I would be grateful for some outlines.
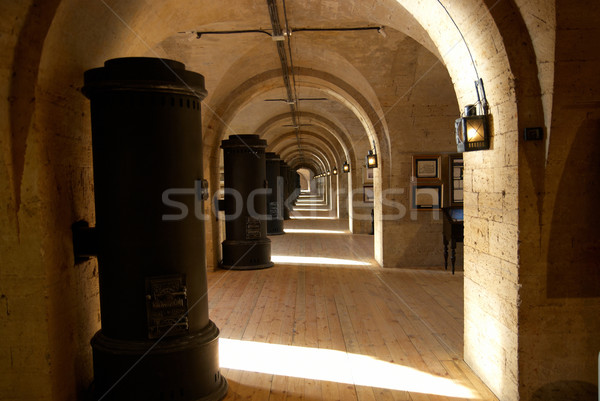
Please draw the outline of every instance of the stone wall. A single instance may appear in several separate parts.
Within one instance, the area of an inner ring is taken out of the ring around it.
[[[537,39],[536,53],[540,71],[544,71],[549,51],[554,53],[554,86],[543,94],[550,106],[551,126],[545,126],[545,142],[523,142],[520,152],[519,198],[521,212],[519,222],[521,234],[520,258],[521,306],[519,312],[519,349],[520,393],[523,399],[560,400],[564,399],[591,400],[597,398],[597,381],[600,323],[600,245],[598,231],[600,221],[596,206],[600,195],[598,180],[600,169],[597,156],[600,134],[600,113],[598,107],[600,81],[597,72],[600,67],[600,5],[593,1],[556,1],[556,10],[550,7],[538,7],[532,11],[547,24],[530,25],[533,37],[543,37],[544,32],[553,26],[552,12],[556,12],[555,48],[548,49],[549,44]]]
[[[2,96],[3,125],[0,130],[3,157],[0,168],[1,202],[4,208],[0,225],[1,237],[0,297],[3,306],[0,321],[3,340],[0,345],[0,398],[14,400],[75,400],[87,391],[92,376],[90,338],[99,327],[99,312],[96,264],[94,260],[75,265],[71,245],[71,224],[81,219],[94,223],[90,138],[81,135],[89,132],[87,116],[89,107],[74,84],[52,88],[44,79],[43,46],[58,5],[57,0],[38,4],[32,2],[10,3],[13,9],[1,12],[14,18],[2,18],[3,26],[1,52],[5,54],[1,88],[10,92]]]
[[[388,129],[391,133],[391,160],[383,159],[383,166],[380,170],[382,186],[381,198],[384,203],[382,207],[383,259],[381,264],[385,267],[443,267],[442,215],[441,211],[414,210],[411,203],[413,186],[416,182],[413,178],[413,155],[439,155],[441,164],[439,180],[432,183],[442,183],[442,193],[448,192],[447,167],[447,154],[457,151],[454,136],[454,121],[459,115],[459,110],[450,78],[446,70],[433,55],[421,48],[406,82],[396,77],[397,93],[402,93],[388,107],[384,107]],[[408,81],[415,82],[411,86]]]

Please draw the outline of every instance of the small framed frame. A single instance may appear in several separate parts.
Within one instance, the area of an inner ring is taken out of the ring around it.
[[[413,155],[413,176],[417,181],[426,180],[439,180],[440,178],[441,157],[438,155]]]
[[[451,155],[449,158],[449,166],[450,202],[450,206],[462,206],[464,201],[463,194],[463,181],[464,163],[462,155]]]
[[[373,203],[374,201],[374,193],[373,186],[371,185],[366,185],[364,186],[363,187],[363,201],[366,203]]]
[[[442,208],[443,190],[443,184],[416,184],[412,186],[411,207],[416,210],[438,210]]]
[[[363,179],[363,183],[366,184],[373,183],[374,171],[374,169],[368,169],[364,167],[363,168],[364,174]]]

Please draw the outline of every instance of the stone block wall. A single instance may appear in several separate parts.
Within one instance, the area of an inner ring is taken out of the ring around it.
[[[38,4],[26,2],[3,3],[0,49],[5,56],[0,63],[1,97],[0,156],[0,203],[4,206],[0,218],[0,311],[0,399],[15,400],[74,400],[84,394],[91,380],[91,349],[88,342],[99,326],[99,313],[96,264],[92,261],[75,266],[71,246],[71,224],[83,218],[94,224],[90,139],[82,138],[82,133],[88,133],[86,100],[72,83],[42,90],[36,85],[43,69],[40,63],[43,44],[58,4],[56,0]],[[71,104],[66,98],[76,99]]]
[[[546,71],[549,57],[553,56],[553,85],[549,85],[547,75],[541,75],[544,103],[547,121],[552,124],[545,127],[545,142],[522,142],[520,151],[519,200],[521,209],[520,218],[521,306],[519,312],[520,331],[519,348],[520,393],[524,399],[596,399],[598,392],[598,354],[600,347],[600,269],[599,217],[597,207],[600,191],[598,184],[600,169],[597,156],[600,134],[600,113],[597,106],[600,79],[596,72],[600,66],[600,5],[593,1],[570,2],[556,1],[554,8],[540,5],[532,10],[532,14],[542,16],[547,23],[528,23],[536,46],[537,61],[541,72]],[[548,41],[541,40],[549,28],[556,42],[550,50]],[[525,11],[532,5],[522,4]]]
[[[442,191],[448,191],[447,170],[447,155],[456,151],[456,144],[454,138],[454,121],[459,115],[459,109],[448,73],[434,56],[422,49],[411,66],[415,69],[406,75],[414,79],[411,84],[398,77],[394,82],[398,86],[397,93],[401,94],[388,106],[384,106],[388,130],[393,133],[390,137],[391,156],[389,160],[384,158],[384,165],[378,169],[381,176],[382,221],[383,253],[381,263],[383,267],[412,267],[439,268],[443,266],[442,215],[441,211],[413,210],[411,206],[412,187],[414,183],[412,161],[414,155],[440,155],[441,161],[439,182],[443,186]]]

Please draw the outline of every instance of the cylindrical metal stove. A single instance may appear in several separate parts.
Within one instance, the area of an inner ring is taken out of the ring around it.
[[[227,393],[227,381],[220,375],[218,359],[218,329],[208,315],[204,222],[193,214],[202,212],[203,192],[206,186],[202,176],[202,141],[200,102],[206,95],[203,76],[186,70],[184,64],[172,60],[148,58],[125,58],[106,61],[104,67],[86,71],[83,92],[91,101],[92,139],[101,316],[101,329],[92,339],[95,400],[220,400]]]
[[[295,206],[297,198],[299,191],[296,191],[296,177],[298,174],[294,169],[288,166],[287,175],[288,195],[289,203],[291,207]]]
[[[294,203],[293,194],[293,173],[292,169],[291,169],[288,164],[286,181],[287,185],[287,195],[289,204],[293,207]],[[292,210],[291,208],[290,211]]]
[[[268,185],[270,191],[267,197],[267,203],[269,215],[269,219],[267,222],[267,235],[279,235],[284,234],[283,225],[283,189],[280,184],[284,181],[280,177],[280,159],[278,155],[272,152],[266,152],[266,173]]]
[[[296,171],[294,171],[294,205],[295,205],[297,201],[300,194],[301,189],[301,185],[300,174]]]
[[[292,206],[289,199],[290,192],[289,189],[289,168],[286,162],[282,160],[280,162],[280,176],[282,177],[283,193],[283,202],[284,200],[283,209],[283,214],[284,220],[290,220],[290,209]]]
[[[271,240],[267,238],[267,201],[266,164],[265,155],[266,141],[260,139],[259,135],[232,135],[220,144],[224,154],[224,179],[225,193],[224,197],[226,226],[226,238],[222,244],[223,257],[219,267],[224,269],[243,270],[248,270],[268,268],[273,266],[271,259]]]

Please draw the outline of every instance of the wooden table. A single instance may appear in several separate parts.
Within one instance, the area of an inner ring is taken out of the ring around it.
[[[455,271],[456,252],[455,251],[457,242],[463,242],[464,236],[464,216],[462,207],[448,207],[442,208],[443,214],[443,236],[444,252],[445,268],[447,271],[448,253],[448,244],[450,241],[451,247],[451,253],[452,275]]]

